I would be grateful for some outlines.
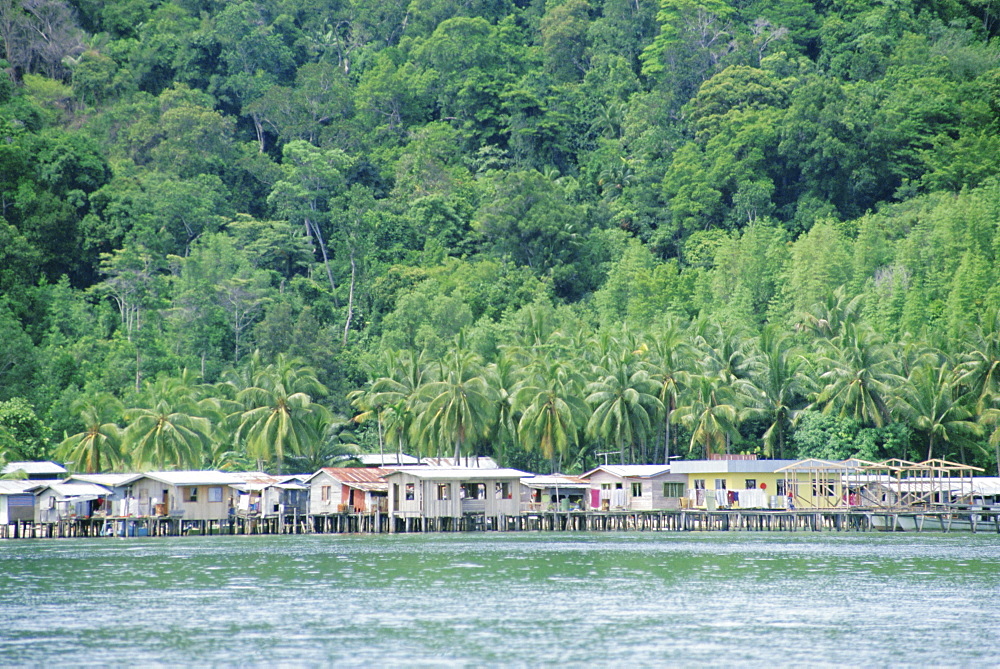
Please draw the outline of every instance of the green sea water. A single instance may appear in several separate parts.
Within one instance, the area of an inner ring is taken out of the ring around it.
[[[629,665],[651,666],[900,665],[1000,666],[1000,536],[987,534],[686,533],[530,534],[480,534],[373,536],[190,537],[165,539],[37,540],[0,542],[0,663],[6,666],[195,664],[200,665]]]

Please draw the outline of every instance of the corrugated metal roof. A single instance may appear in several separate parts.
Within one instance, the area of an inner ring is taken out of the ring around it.
[[[404,465],[407,464],[417,464],[418,460],[414,457],[403,453],[400,458],[396,453],[387,454],[382,455],[378,454],[362,454],[356,457],[360,462],[366,466]]]
[[[384,482],[384,476],[390,471],[382,468],[341,468],[327,467],[322,469],[316,474],[325,473],[333,478],[346,484],[354,483],[377,482]]]
[[[728,461],[692,460],[688,461],[682,460],[674,460],[671,464],[672,472],[680,474],[717,473],[769,473],[774,472],[783,467],[794,464],[795,460],[780,460]]]
[[[24,471],[27,475],[38,474],[54,474],[67,473],[67,469],[56,463],[48,461],[41,462],[11,462],[4,466],[1,474],[7,474],[19,471]]]
[[[472,481],[488,479],[520,479],[531,475],[529,473],[514,469],[488,468],[445,468],[423,467],[409,467],[390,471],[385,474],[386,478],[396,475],[407,474],[423,480],[465,480]]]
[[[487,456],[481,456],[477,457],[463,457],[456,459],[452,457],[431,457],[423,458],[418,464],[429,467],[446,468],[466,468],[497,469],[498,465],[495,460]]]
[[[671,472],[671,465],[655,464],[653,465],[603,465],[589,472],[583,474],[583,478],[588,478],[595,473],[599,471],[603,471],[622,478],[649,478],[662,474]]]
[[[972,486],[974,494],[984,496],[1000,495],[1000,477],[972,477]]]
[[[88,496],[92,497],[96,496],[101,497],[110,495],[111,491],[97,484],[80,482],[73,482],[69,483],[54,483],[45,485],[40,488],[40,492],[49,489],[56,493],[56,495],[62,498],[67,498]]]
[[[29,492],[33,489],[38,488],[43,486],[45,482],[21,480],[0,480],[0,495],[14,495],[23,494]]]
[[[590,484],[589,481],[581,477],[561,475],[538,475],[526,477],[521,479],[522,483],[530,487],[539,489],[561,487],[577,489],[588,488]]]
[[[130,474],[76,474],[69,477],[66,481],[77,481],[95,484],[108,487],[118,487],[127,485],[143,477],[143,474],[132,473]]]
[[[343,485],[349,488],[369,492],[388,492],[388,483],[384,481],[368,482],[350,482],[344,481]]]
[[[252,480],[247,482],[230,484],[231,487],[237,490],[245,492],[252,491],[258,491],[273,487],[284,490],[308,490],[309,486],[295,480],[278,481],[256,480]]]
[[[182,486],[209,485],[229,485],[246,481],[248,472],[242,475],[227,472],[211,471],[169,471],[167,472],[153,472],[145,474],[144,476],[169,485]]]

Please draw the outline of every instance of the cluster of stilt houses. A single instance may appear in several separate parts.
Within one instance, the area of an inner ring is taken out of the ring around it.
[[[827,529],[1000,530],[1000,477],[983,477],[977,468],[940,460],[916,463],[899,460],[881,461],[765,460],[743,454],[649,465],[604,465],[578,476],[533,474],[496,465],[490,458],[441,459],[364,455],[362,467],[329,467],[310,474],[276,475],[260,472],[180,471],[108,474],[71,474],[54,462],[9,463],[3,471],[8,475],[19,472],[28,478],[0,480],[0,538],[74,536],[146,536],[150,535],[438,531],[461,530],[757,529],[762,530]]]

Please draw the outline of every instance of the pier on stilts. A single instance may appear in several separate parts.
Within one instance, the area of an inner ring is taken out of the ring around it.
[[[432,517],[393,515],[384,512],[324,514],[320,515],[252,516],[236,515],[216,520],[187,520],[172,516],[74,518],[45,523],[26,521],[0,526],[0,539],[96,537],[116,537],[120,538],[207,535],[358,534],[454,532],[865,532],[881,531],[1000,533],[1000,508],[969,510],[898,510],[853,508],[849,510],[826,509],[822,510],[710,510],[688,509],[645,511],[534,511],[512,515],[490,516],[480,513],[469,513],[453,517]]]

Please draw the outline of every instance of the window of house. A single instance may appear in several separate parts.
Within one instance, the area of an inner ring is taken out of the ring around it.
[[[415,498],[415,483],[407,483],[405,486],[405,499],[408,501],[413,501]]]
[[[726,479],[715,479],[715,490],[727,490],[727,484]]]
[[[222,487],[208,487],[208,502],[213,503],[211,502],[221,503],[223,500],[223,491]]]
[[[610,491],[612,488],[611,483],[601,483],[600,485],[602,490],[606,491]]]
[[[694,489],[699,490],[704,490],[706,487],[706,481],[703,479],[694,479]]]
[[[623,483],[621,482],[616,482],[615,485],[615,489],[621,490],[622,488],[623,490]]]
[[[512,499],[511,487],[509,482],[496,482],[496,499]]]
[[[634,497],[641,497],[643,494],[643,486],[641,482],[631,482],[631,495]]]
[[[757,483],[756,479],[745,479],[745,483],[744,488],[748,490],[755,489],[757,488]]]
[[[196,487],[186,487],[184,495],[184,500],[188,502],[198,502],[198,494],[197,496],[198,488]]]
[[[446,501],[450,499],[450,484],[443,483],[437,485],[437,500]]]
[[[685,492],[684,484],[679,482],[663,482],[663,496],[666,498],[679,498],[684,496]]]
[[[787,492],[786,487],[786,483],[784,479],[782,479],[777,481],[775,494],[780,497],[786,496]]]
[[[326,502],[330,500],[330,494],[331,486],[321,486],[321,501]]]
[[[485,499],[485,484],[483,483],[468,482],[461,484],[460,491],[463,499]]]

